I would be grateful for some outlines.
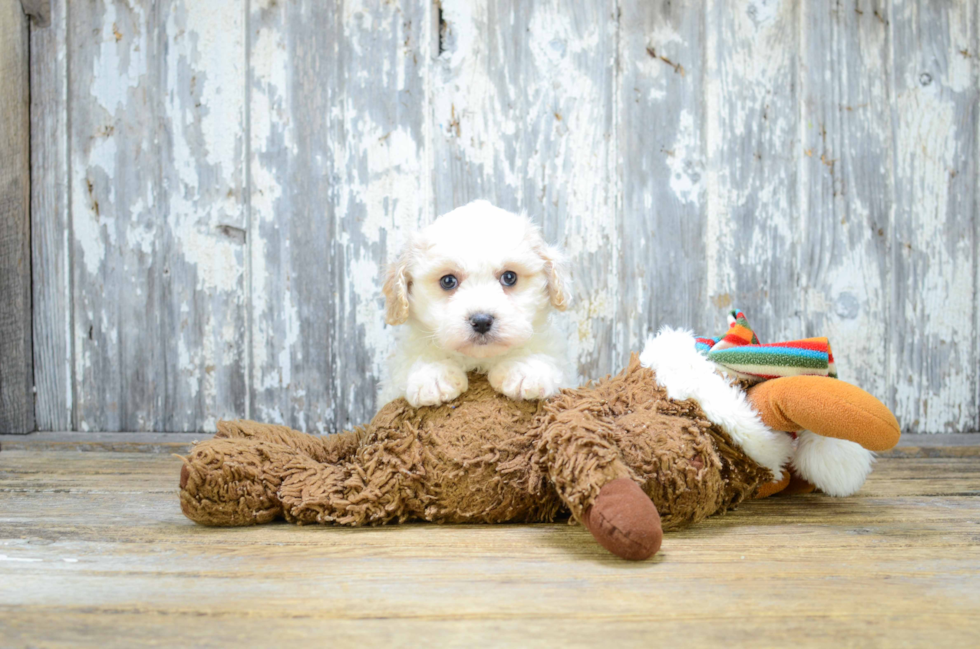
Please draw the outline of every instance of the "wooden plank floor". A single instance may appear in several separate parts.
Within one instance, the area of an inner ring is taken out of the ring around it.
[[[979,646],[980,638],[980,456],[960,451],[957,457],[897,457],[881,459],[866,486],[854,498],[836,499],[815,495],[754,502],[684,532],[668,534],[658,558],[641,564],[623,563],[604,552],[581,527],[565,525],[436,526],[418,525],[359,530],[275,525],[242,529],[208,529],[191,524],[180,512],[175,491],[180,461],[168,454],[22,446],[0,452],[0,647],[228,646],[332,645],[382,646],[569,645],[636,646],[713,645],[736,646]]]

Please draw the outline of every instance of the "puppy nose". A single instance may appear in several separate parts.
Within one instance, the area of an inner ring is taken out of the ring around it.
[[[480,334],[485,334],[491,329],[494,319],[492,315],[485,313],[479,313],[471,316],[469,321],[473,329]]]

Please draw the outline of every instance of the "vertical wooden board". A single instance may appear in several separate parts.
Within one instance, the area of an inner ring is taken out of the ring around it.
[[[617,348],[614,324],[619,313],[618,222],[615,122],[616,3],[588,3],[442,2],[438,7],[442,22],[440,52],[431,76],[432,146],[435,169],[433,192],[436,215],[478,198],[485,198],[508,210],[523,210],[544,227],[545,236],[565,249],[573,269],[574,297],[568,314],[559,319],[568,332],[571,355],[577,359],[578,379],[596,377],[620,366],[627,350]]]
[[[5,86],[0,98],[0,433],[26,433],[35,429],[32,365],[30,210],[30,195],[29,40],[27,20],[18,2],[8,2],[0,6],[0,76]]]
[[[978,415],[977,392],[978,373],[976,311],[977,205],[976,201],[978,92],[976,81],[977,5],[970,0],[941,3],[912,0],[893,0],[889,21],[892,43],[891,85],[895,199],[892,214],[892,268],[890,333],[891,361],[889,380],[896,415],[907,432],[939,433],[967,431],[976,424]]]
[[[801,4],[801,68],[802,150],[800,174],[802,230],[804,234],[799,259],[799,287],[803,304],[804,329],[796,335],[827,336],[831,341],[841,378],[858,384],[880,398],[887,398],[888,337],[891,329],[888,319],[888,237],[891,202],[890,167],[891,136],[888,89],[888,13],[886,0],[861,0],[849,3],[830,4],[817,0]]]
[[[36,389],[35,415],[38,429],[44,431],[71,430],[73,397],[72,370],[70,226],[68,180],[67,27],[67,5],[65,0],[52,0],[49,27],[31,29],[31,231],[34,318],[33,323],[34,372]]]
[[[250,103],[251,229],[256,235],[251,247],[252,394],[250,412],[259,419],[290,425],[303,430],[322,430],[321,426],[333,427],[337,412],[336,394],[332,393],[332,374],[339,371],[335,336],[339,298],[337,265],[332,248],[336,215],[333,203],[339,176],[331,147],[342,142],[341,98],[342,90],[338,64],[341,3],[252,3],[250,63],[253,74]]]
[[[157,12],[147,3],[130,6],[119,3],[88,2],[70,4],[68,33],[70,132],[69,147],[74,329],[75,405],[76,427],[81,430],[162,430],[166,358],[172,332],[165,331],[161,270],[153,264],[161,253],[165,196],[159,181],[163,166],[160,144],[163,127],[159,122],[159,63],[162,55]],[[140,238],[130,242],[130,234]]]
[[[315,251],[319,242],[320,255],[306,254],[307,273],[325,279],[327,265],[326,236],[303,232],[293,244],[293,232],[299,228],[299,220],[310,215],[295,213],[287,181],[290,160],[297,152],[297,131],[292,119],[293,97],[289,81],[289,35],[285,2],[249,2],[248,41],[248,210],[249,379],[248,416],[266,421],[292,424],[290,398],[286,391],[291,383],[292,361],[291,348],[298,340],[299,315],[291,274],[291,245],[305,246]],[[323,192],[308,197],[324,208],[328,205],[328,196]],[[325,323],[328,317],[329,297],[324,297],[318,305],[324,312],[320,321]],[[322,160],[322,178],[331,178],[332,166]],[[328,368],[327,356],[332,350],[324,349],[321,368]],[[325,348],[329,341],[324,328],[320,330]],[[328,104],[320,106],[325,121],[328,116]],[[324,396],[322,391],[311,395],[321,400]],[[317,213],[325,223],[328,214]],[[290,216],[280,222],[279,215]]]
[[[620,322],[627,325],[625,348],[641,349],[644,338],[664,325],[688,327],[707,335],[715,320],[708,306],[706,293],[705,218],[705,163],[703,95],[705,67],[703,59],[704,6],[660,1],[631,0],[621,3],[619,46],[619,114],[617,140],[622,161],[623,215],[621,242],[623,263],[619,297]]]
[[[476,199],[485,199],[505,209],[517,211],[524,207],[521,141],[525,105],[522,99],[528,89],[519,73],[526,52],[520,46],[522,38],[513,27],[518,24],[528,30],[529,3],[519,7],[513,2],[492,3],[488,0],[438,1],[436,5],[439,40],[436,46],[438,57],[433,66],[430,99],[432,103],[432,152],[435,168],[432,184],[435,216]]]
[[[800,149],[798,129],[798,28],[797,3],[790,0],[739,2],[712,0],[706,4],[705,143],[707,153],[705,245],[708,302],[703,307],[712,314],[711,331],[725,331],[726,312],[734,306],[744,311],[764,342],[799,337],[803,328],[795,258],[807,233],[801,232],[797,186]]]
[[[331,144],[330,155],[337,161],[334,176],[339,183],[334,192],[336,217],[330,252],[336,264],[336,320],[332,333],[338,353],[335,370],[329,373],[329,386],[338,406],[330,431],[370,421],[376,410],[376,392],[395,338],[385,323],[381,285],[386,259],[394,256],[405,233],[430,220],[432,175],[425,138],[427,129],[426,80],[433,42],[431,4],[428,0],[407,0],[381,4],[371,1],[347,0],[340,23],[343,28],[338,54],[344,90],[338,108],[343,120],[343,138]]]
[[[619,158],[616,139],[617,13],[616,2],[577,3],[573,6],[555,1],[532,4],[524,27],[504,13],[496,17],[505,37],[513,39],[520,52],[513,70],[505,70],[505,77],[520,90],[519,105],[521,146],[519,150],[522,184],[523,209],[542,224],[545,236],[565,251],[572,275],[573,299],[567,313],[556,317],[565,329],[577,383],[619,370],[631,349],[624,346],[623,327],[615,326],[622,313],[623,270],[617,262],[621,248],[622,215],[617,167]],[[515,11],[523,6],[515,2]]]
[[[247,347],[246,274],[247,215],[244,203],[246,126],[245,103],[246,56],[245,45],[246,0],[211,0],[205,3],[177,0],[162,4],[160,25],[165,43],[161,92],[162,148],[167,154],[162,172],[162,200],[166,206],[166,230],[156,270],[164,263],[163,311],[168,335],[166,357],[164,430],[214,430],[217,419],[243,416],[246,408],[245,360]]]
[[[430,32],[428,3],[345,4],[310,2],[281,5],[274,2],[254,4],[251,13],[251,228],[255,235],[251,247],[252,368],[251,381],[252,416],[323,433],[364,421],[373,415],[377,378],[390,345],[379,297],[381,269],[397,230],[418,225],[428,199],[428,168],[424,142],[425,70]]]
[[[243,353],[244,341],[244,220],[241,203],[243,141],[236,135],[243,130],[243,49],[240,2],[233,0],[200,6],[181,3],[73,3],[69,31],[71,131],[70,145],[77,426],[83,430],[196,430],[244,409]]]

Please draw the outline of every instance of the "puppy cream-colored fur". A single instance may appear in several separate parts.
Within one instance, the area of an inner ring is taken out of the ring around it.
[[[485,201],[475,201],[442,216],[411,237],[388,271],[384,287],[388,324],[406,325],[400,333],[399,348],[392,357],[387,380],[383,382],[379,404],[403,396],[414,406],[435,405],[454,399],[467,389],[467,371],[485,372],[494,389],[514,399],[541,399],[555,394],[571,377],[566,364],[563,340],[551,323],[552,310],[565,310],[568,301],[566,277],[560,252],[544,242],[539,231],[527,218],[496,207]]]

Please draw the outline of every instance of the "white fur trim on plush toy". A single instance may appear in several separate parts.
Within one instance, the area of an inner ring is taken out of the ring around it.
[[[797,473],[824,493],[833,496],[848,496],[858,491],[871,471],[874,458],[872,452],[851,441],[821,436],[805,430],[799,433],[796,449],[793,456],[792,464]]]
[[[655,371],[658,383],[666,389],[669,397],[678,400],[692,399],[698,403],[708,419],[722,428],[754,461],[770,470],[778,480],[793,451],[793,444],[789,435],[768,429],[748,401],[744,392],[716,372],[716,366],[696,350],[695,336],[690,332],[664,327],[656,336],[648,339],[640,356],[641,364]]]

